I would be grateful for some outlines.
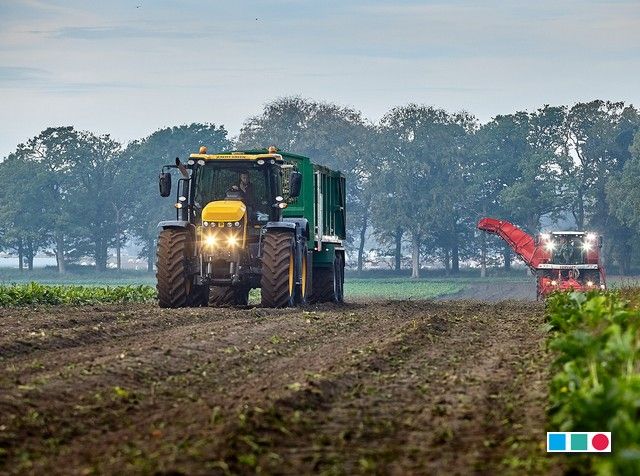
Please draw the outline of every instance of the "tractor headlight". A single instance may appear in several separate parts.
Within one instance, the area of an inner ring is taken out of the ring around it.
[[[604,290],[605,289],[605,285],[603,284],[601,284],[600,287],[600,289]]]
[[[557,284],[558,284],[556,280],[552,280],[551,283],[552,286],[557,286]]]
[[[593,287],[594,284],[593,281],[587,281],[587,283],[586,283],[588,287]]]
[[[591,233],[587,233],[586,237],[587,241],[591,242],[596,240],[596,235],[597,234],[589,232]]]
[[[582,245],[582,249],[585,251],[590,251],[592,247],[591,243],[587,242],[584,242]]]
[[[548,233],[543,233],[540,235],[542,240],[545,241],[545,242],[550,240],[551,239],[551,235]]]
[[[205,243],[207,247],[212,248],[215,246],[217,241],[215,236],[213,235],[207,235],[205,239]]]
[[[545,243],[545,247],[547,250],[548,251],[552,251],[555,249],[556,245],[555,241],[547,241],[549,242]]]

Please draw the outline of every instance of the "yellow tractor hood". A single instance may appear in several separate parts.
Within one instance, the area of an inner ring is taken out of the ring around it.
[[[241,201],[235,200],[221,200],[208,203],[204,208],[202,214],[202,220],[209,222],[235,222],[241,220],[244,216],[246,212],[246,206]]]

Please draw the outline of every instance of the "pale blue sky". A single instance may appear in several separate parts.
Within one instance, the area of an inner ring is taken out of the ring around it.
[[[624,1],[541,0],[533,1],[332,1],[268,1],[140,0],[136,1],[46,0],[0,0],[0,158],[47,126],[72,124],[79,128],[111,133],[122,141],[144,136],[160,127],[196,121],[222,123],[235,135],[246,117],[260,112],[265,103],[284,95],[297,95],[352,106],[374,121],[392,107],[412,102],[434,105],[453,110],[466,109],[483,120],[519,109],[532,109],[546,103],[562,104],[602,97],[640,104],[640,0]]]

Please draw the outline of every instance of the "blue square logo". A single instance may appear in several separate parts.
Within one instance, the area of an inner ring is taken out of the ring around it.
[[[562,433],[548,433],[548,451],[566,451],[566,434]]]

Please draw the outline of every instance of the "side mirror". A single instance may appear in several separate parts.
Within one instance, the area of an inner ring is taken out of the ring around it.
[[[297,198],[300,194],[302,183],[302,174],[299,172],[292,171],[290,175],[289,186],[289,198]]]
[[[171,192],[171,174],[168,172],[164,173],[160,173],[159,178],[159,191],[161,197],[168,197]]]

